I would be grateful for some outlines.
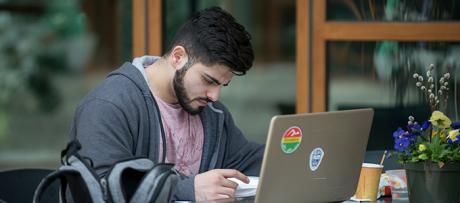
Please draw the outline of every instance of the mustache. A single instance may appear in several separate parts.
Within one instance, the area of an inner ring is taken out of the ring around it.
[[[193,99],[189,102],[191,102],[195,100],[200,100],[208,102],[206,103],[214,102],[212,100],[206,97],[197,97]]]

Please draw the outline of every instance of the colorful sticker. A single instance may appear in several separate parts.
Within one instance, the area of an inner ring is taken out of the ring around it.
[[[284,133],[282,137],[281,144],[281,148],[283,152],[289,154],[293,152],[300,146],[302,138],[302,132],[300,128],[296,126],[292,126],[294,127],[291,127],[287,130]]]
[[[324,150],[323,152],[322,148],[316,148],[310,153],[309,166],[311,171],[316,171],[319,167],[324,156]]]

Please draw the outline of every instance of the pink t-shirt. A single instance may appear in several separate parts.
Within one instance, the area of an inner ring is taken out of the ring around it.
[[[175,163],[175,168],[182,173],[188,176],[198,174],[201,161],[202,151],[203,146],[204,132],[200,116],[198,115],[193,116],[186,112],[179,104],[175,105],[169,104],[163,101],[158,97],[155,96],[160,111],[166,139],[166,163]],[[160,157],[162,157],[162,142],[160,142]]]

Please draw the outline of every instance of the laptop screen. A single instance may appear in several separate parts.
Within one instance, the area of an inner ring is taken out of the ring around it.
[[[358,109],[341,111],[277,116],[273,117],[270,124],[267,141],[256,198],[256,202],[326,202],[347,200],[354,194],[359,176],[361,165],[363,161],[373,117],[373,109]]]

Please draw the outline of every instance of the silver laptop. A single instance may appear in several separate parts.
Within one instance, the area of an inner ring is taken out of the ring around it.
[[[303,202],[331,202],[348,200],[355,193],[361,166],[363,162],[374,113],[373,109],[359,109],[355,110],[276,116],[272,118],[268,134],[267,143],[263,160],[260,177],[255,199],[255,203]]]

